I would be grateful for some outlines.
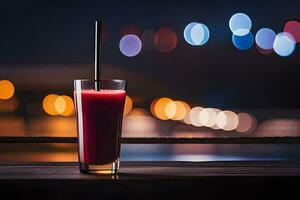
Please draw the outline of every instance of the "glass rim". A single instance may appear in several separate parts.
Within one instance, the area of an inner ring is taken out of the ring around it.
[[[74,82],[95,82],[93,83],[98,82],[105,82],[120,83],[125,83],[128,81],[121,79],[102,79],[98,80],[92,79],[75,79]]]

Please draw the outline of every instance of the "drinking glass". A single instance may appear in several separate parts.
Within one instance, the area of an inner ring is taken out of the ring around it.
[[[77,123],[78,146],[79,166],[81,172],[84,173],[109,174],[116,174],[119,168],[120,148],[120,144],[124,106],[126,94],[126,80],[119,80],[113,79],[111,80],[74,80],[74,94]]]

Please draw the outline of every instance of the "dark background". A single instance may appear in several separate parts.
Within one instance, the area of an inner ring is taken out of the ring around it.
[[[224,108],[225,107],[256,108],[295,108],[300,106],[299,91],[300,79],[298,78],[300,70],[299,51],[299,44],[291,56],[284,58],[275,54],[265,55],[259,53],[255,47],[247,51],[241,51],[235,48],[231,41],[231,32],[228,26],[229,18],[237,12],[245,12],[252,20],[252,33],[254,34],[262,27],[272,28],[276,33],[281,32],[286,22],[290,20],[300,20],[300,2],[290,1],[195,1],[130,1],[112,0],[108,1],[7,1],[1,2],[0,11],[0,65],[13,67],[23,64],[22,70],[38,68],[40,63],[53,64],[75,64],[93,68],[94,42],[94,20],[103,19],[104,25],[108,32],[108,36],[103,45],[103,58],[104,68],[110,65],[117,66],[123,70],[135,73],[160,83],[162,87],[155,87],[156,94],[151,93],[148,98],[154,98],[158,96],[169,96],[173,98],[184,99],[205,106]],[[141,30],[152,29],[156,31],[161,27],[169,27],[177,32],[178,42],[176,49],[168,53],[163,53],[154,49],[150,51],[142,51],[138,56],[131,58],[126,57],[121,54],[118,47],[121,29],[128,24],[136,24]],[[210,39],[206,45],[199,47],[194,47],[187,44],[183,38],[183,31],[186,25],[192,21],[196,21],[206,24],[210,31]],[[65,78],[71,82],[73,78],[66,73]],[[0,78],[6,79],[1,74],[6,74],[0,67]],[[144,86],[142,93],[147,92],[150,86]],[[37,76],[48,78],[44,73]],[[72,83],[68,87],[72,92]],[[31,89],[35,92],[39,92],[38,89]],[[129,79],[129,88],[136,85],[130,85]],[[140,95],[135,91],[135,96]]]

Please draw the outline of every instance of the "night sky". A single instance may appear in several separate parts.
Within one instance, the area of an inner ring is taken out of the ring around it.
[[[300,2],[290,1],[195,1],[130,1],[112,0],[108,1],[18,1],[2,2],[0,8],[0,64],[44,63],[75,64],[93,64],[94,20],[102,19],[108,32],[108,37],[103,46],[103,63],[118,66],[126,70],[135,72],[159,81],[170,88],[170,94],[175,98],[192,100],[206,106],[223,107],[300,107],[299,93],[300,79],[300,55],[299,44],[291,56],[283,58],[275,54],[263,55],[256,50],[255,46],[247,51],[236,50],[231,42],[231,32],[228,26],[228,22],[231,16],[238,12],[247,13],[252,20],[252,31],[254,35],[262,27],[270,27],[277,33],[282,31],[286,22],[290,20],[300,20]],[[136,24],[141,30],[152,29],[156,31],[161,27],[170,27],[176,31],[178,38],[178,45],[174,51],[167,53],[163,53],[156,50],[142,51],[137,57],[129,58],[122,55],[118,48],[121,28],[129,24]],[[183,38],[183,31],[186,25],[192,21],[196,21],[206,24],[210,31],[210,39],[206,45],[199,47],[194,47],[187,44]]]

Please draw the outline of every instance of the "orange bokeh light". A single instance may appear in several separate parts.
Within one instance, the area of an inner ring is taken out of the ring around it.
[[[131,98],[127,95],[126,96],[124,108],[124,114],[123,115],[124,117],[128,115],[132,110],[133,106],[133,102]]]
[[[173,100],[169,98],[163,97],[165,98],[161,98],[156,101],[153,106],[154,106],[153,108],[153,112],[154,112],[156,117],[162,120],[167,120],[171,118],[169,116],[173,113],[168,113],[169,111],[166,112],[166,105],[167,107],[168,103],[173,102]]]
[[[63,98],[64,102],[65,102],[65,106],[63,112],[60,113],[59,111],[59,113],[64,116],[70,116],[74,114],[74,106],[73,99],[71,97],[64,95],[63,95],[59,97]]]
[[[175,107],[176,107],[176,111],[173,117],[172,116],[172,120],[181,120],[185,118],[183,117],[185,117],[187,113],[190,109],[189,105],[182,101],[174,101]]]
[[[1,80],[0,83],[0,99],[9,99],[13,96],[15,89],[13,83],[8,80]]]
[[[59,96],[55,94],[50,94],[46,96],[43,101],[43,108],[46,113],[50,115],[57,115],[59,114],[56,109],[55,107],[55,103],[57,99]]]
[[[69,116],[74,114],[74,104],[72,98],[68,96],[64,95],[60,96],[55,94],[50,94],[46,96],[43,101],[43,108],[46,113],[50,115],[56,115]]]

